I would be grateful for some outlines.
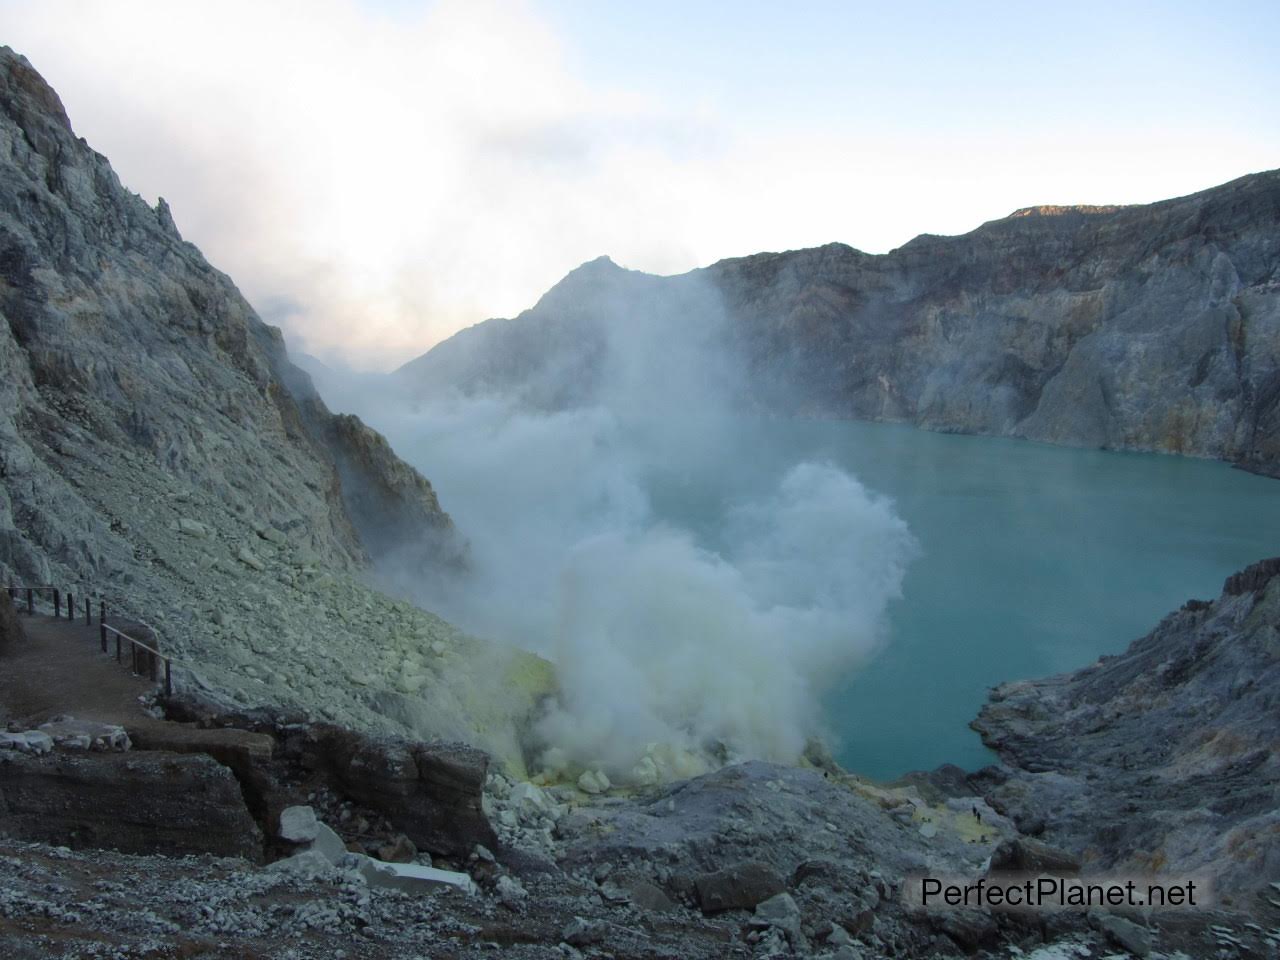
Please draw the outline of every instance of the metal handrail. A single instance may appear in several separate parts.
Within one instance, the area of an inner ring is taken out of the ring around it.
[[[115,655],[118,663],[122,663],[122,641],[128,641],[133,673],[140,676],[148,671],[152,682],[159,682],[158,662],[164,663],[164,684],[166,696],[172,696],[172,666],[174,662],[179,662],[150,645],[107,623],[107,606],[105,600],[99,599],[99,630],[102,653],[108,653],[108,632],[115,635]],[[23,585],[10,582],[7,589],[11,600],[16,600],[18,592],[25,590],[28,615],[35,615],[35,596],[42,592],[51,594],[55,617],[61,619],[63,615],[62,601],[64,594],[57,587],[50,585]],[[65,595],[68,621],[75,618],[75,606],[73,594],[68,591]],[[85,595],[84,602],[85,627],[92,626],[90,599]],[[154,627],[146,626],[154,632]]]
[[[118,663],[122,662],[121,640],[129,642],[133,673],[141,676],[143,672],[139,664],[146,662],[152,682],[158,682],[158,673],[157,660],[164,661],[164,681],[166,697],[172,695],[172,675],[171,671],[173,659],[145,643],[104,622],[99,625],[103,653],[108,653],[107,633],[114,634],[116,639],[115,648],[115,655]],[[141,658],[139,651],[147,655]]]

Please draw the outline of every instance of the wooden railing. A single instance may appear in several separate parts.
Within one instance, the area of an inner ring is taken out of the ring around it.
[[[163,680],[166,697],[172,695],[172,667],[174,660],[150,645],[107,623],[107,602],[100,599],[98,613],[100,645],[103,653],[109,653],[108,635],[115,637],[115,656],[118,663],[123,663],[123,651],[127,644],[132,672],[139,676],[148,675],[153,682],[159,682],[160,667],[163,663]],[[74,595],[69,591],[64,594],[59,588],[49,585],[20,585],[11,583],[7,589],[16,609],[21,609],[20,600],[25,600],[26,613],[35,615],[37,598],[48,597],[54,618],[74,620],[77,616]],[[83,604],[85,627],[92,627],[92,606],[89,597],[85,595]]]

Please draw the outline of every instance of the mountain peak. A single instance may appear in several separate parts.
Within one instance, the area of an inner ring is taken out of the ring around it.
[[[607,255],[601,255],[591,260],[586,261],[569,272],[564,279],[578,275],[602,275],[622,272],[626,269],[621,267]]]

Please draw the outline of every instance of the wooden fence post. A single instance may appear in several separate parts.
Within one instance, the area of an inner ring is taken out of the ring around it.
[[[87,595],[84,600],[85,626],[87,627],[91,627],[91,611],[90,600]]]
[[[28,587],[27,590],[27,599],[28,615],[34,615],[34,592],[32,588]]]
[[[171,665],[171,661],[167,658],[165,658],[165,689],[166,697],[172,697]]]

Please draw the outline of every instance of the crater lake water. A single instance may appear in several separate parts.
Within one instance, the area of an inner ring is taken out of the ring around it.
[[[804,459],[825,460],[844,468],[875,492],[890,498],[920,544],[920,554],[907,571],[902,599],[892,604],[885,643],[860,668],[825,692],[825,711],[843,767],[882,779],[950,762],[973,770],[995,759],[968,727],[992,687],[1004,681],[1041,677],[1086,666],[1102,655],[1119,653],[1189,598],[1216,598],[1226,576],[1257,560],[1280,553],[1280,482],[1207,460],[1059,447],[1018,440],[939,434],[896,425],[809,421],[753,423],[706,456],[732,457],[737,467],[727,489],[723,469],[691,470],[654,479],[652,493],[658,514],[708,533],[726,502],[768,489],[791,464]]]

